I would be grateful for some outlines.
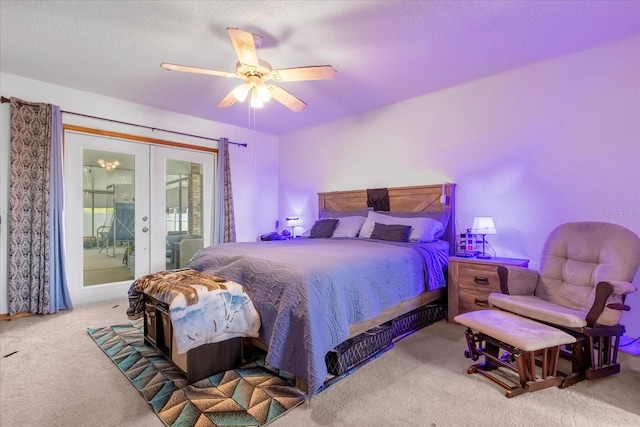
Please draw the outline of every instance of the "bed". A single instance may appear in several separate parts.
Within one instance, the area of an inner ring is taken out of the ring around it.
[[[199,251],[188,264],[189,269],[241,283],[259,313],[262,324],[258,342],[267,352],[266,363],[295,375],[297,386],[310,393],[320,389],[327,375],[325,354],[337,345],[374,327],[425,305],[444,298],[447,258],[455,249],[455,184],[385,188],[391,215],[397,212],[431,214],[447,213],[448,220],[435,242],[399,242],[356,237],[298,238],[286,241],[235,243],[210,246]],[[318,193],[320,217],[334,216],[367,209],[368,190]]]

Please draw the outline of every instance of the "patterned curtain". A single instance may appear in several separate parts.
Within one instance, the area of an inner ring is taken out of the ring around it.
[[[55,262],[51,263],[51,228],[52,224],[50,199],[52,163],[61,171],[61,157],[58,166],[52,158],[52,105],[39,103],[30,103],[11,97],[10,127],[11,141],[10,145],[9,202],[9,314],[13,315],[24,312],[39,314],[46,314],[57,310],[57,304],[51,305],[50,290],[51,276],[64,276],[64,264],[61,273]],[[61,308],[72,308],[66,292],[66,278],[63,293],[69,305]]]
[[[217,176],[216,185],[217,189],[216,193],[217,197],[216,204],[216,232],[214,238],[215,243],[236,242],[235,219],[233,201],[230,166],[228,147],[228,138],[220,138],[217,159]]]

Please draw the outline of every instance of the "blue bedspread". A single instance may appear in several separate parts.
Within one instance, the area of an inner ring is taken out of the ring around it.
[[[285,241],[242,243],[230,243],[210,246],[199,251],[189,263],[189,268],[241,283],[260,314],[262,326],[260,332],[260,339],[268,345],[267,363],[296,375],[308,384],[310,393],[316,390],[324,383],[327,373],[325,354],[349,337],[349,325],[377,316],[384,309],[423,292],[445,286],[443,267],[447,264],[448,244],[443,241],[428,243],[392,243],[367,239],[300,239]]]

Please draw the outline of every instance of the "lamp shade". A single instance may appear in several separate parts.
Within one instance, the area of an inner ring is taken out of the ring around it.
[[[475,217],[473,223],[471,230],[471,233],[475,234],[488,235],[492,235],[496,234],[495,224],[492,217],[488,216],[483,216],[479,217]]]
[[[243,102],[246,98],[248,94],[252,87],[251,87],[250,83],[246,82],[236,87],[233,91],[234,96],[238,101]]]
[[[263,103],[266,102],[272,98],[271,91],[270,91],[266,84],[262,83],[260,83],[255,86],[255,92],[257,96]]]
[[[294,227],[299,225],[299,217],[295,216],[288,216],[290,217],[286,217],[286,226],[289,227]]]

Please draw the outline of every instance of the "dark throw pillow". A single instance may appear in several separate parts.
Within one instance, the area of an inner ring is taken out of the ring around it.
[[[411,231],[411,226],[405,225],[387,225],[379,223],[375,223],[373,231],[370,237],[372,239],[401,242],[407,242]]]
[[[339,221],[338,219],[319,219],[312,227],[310,233],[310,238],[329,238],[332,236],[335,229]]]

